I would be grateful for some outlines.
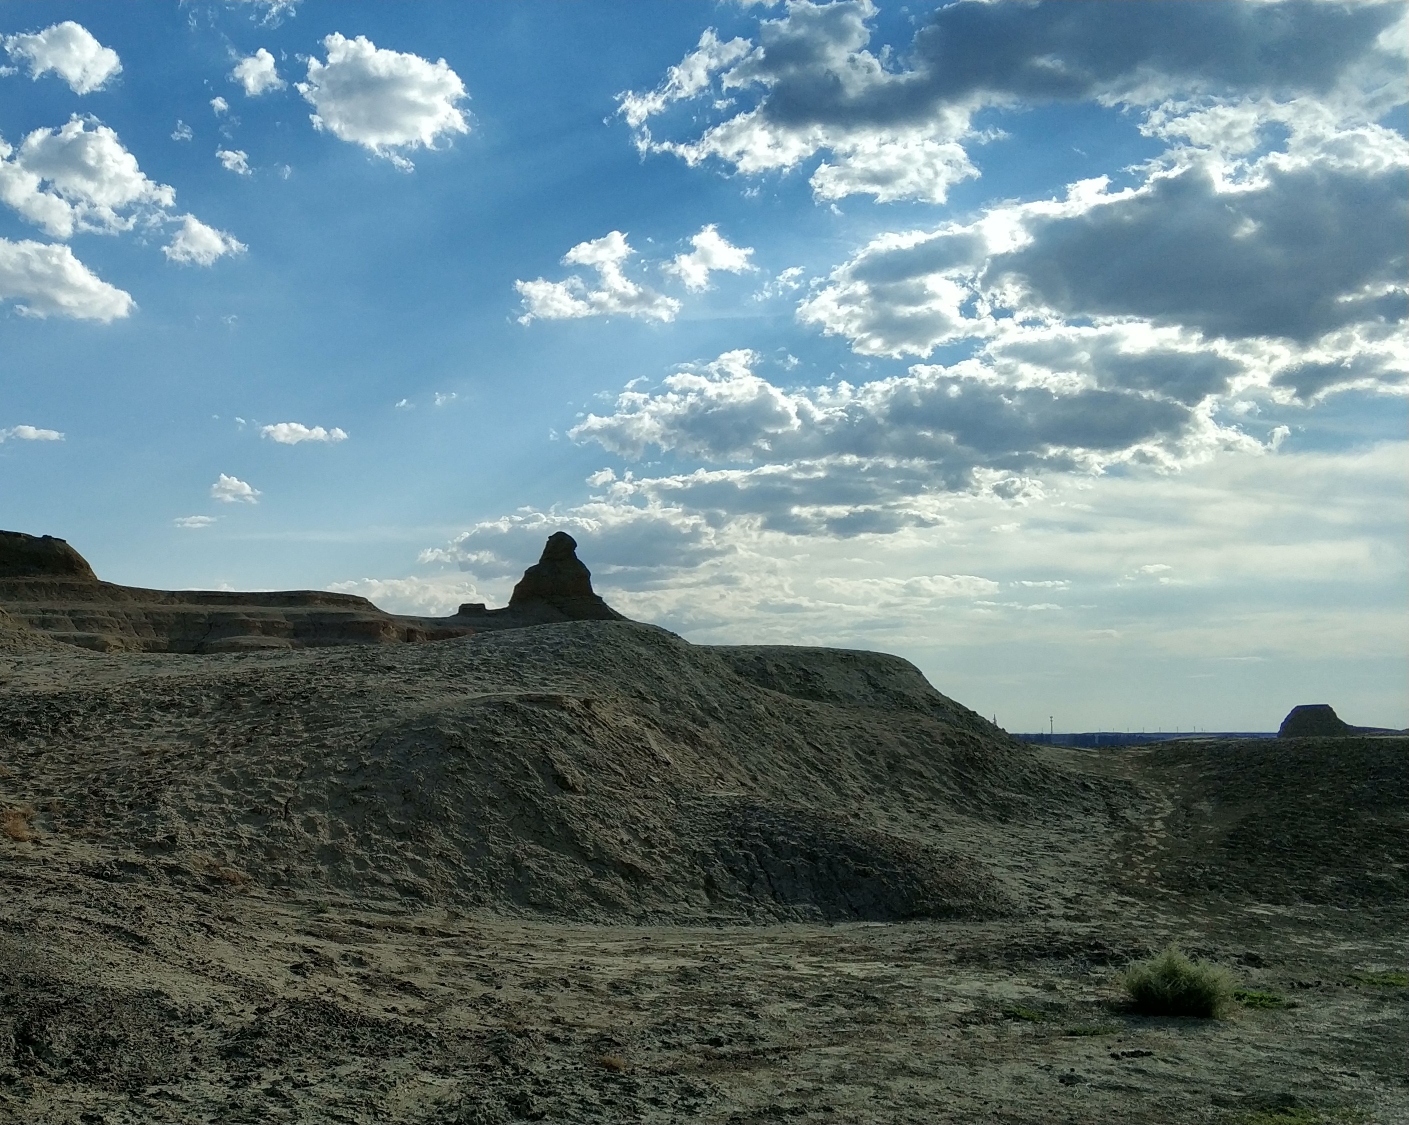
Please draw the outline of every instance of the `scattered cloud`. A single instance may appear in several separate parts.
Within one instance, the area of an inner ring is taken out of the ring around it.
[[[63,127],[38,129],[27,135],[16,150],[0,138],[0,200],[54,237],[65,239],[80,231],[111,233],[131,229],[142,216],[150,217],[175,204],[175,189],[152,181],[141,171],[134,156],[123,147],[115,131],[93,119],[74,115]]]
[[[347,440],[348,434],[340,428],[336,427],[329,429],[319,426],[310,427],[296,422],[282,422],[277,424],[266,425],[261,428],[261,436],[282,444],[293,445],[305,442],[325,443],[334,444]]]
[[[61,432],[51,429],[41,428],[22,424],[0,430],[0,443],[13,439],[27,441],[63,441],[65,435]]]
[[[264,26],[277,26],[285,16],[296,16],[297,7],[301,0],[225,0],[226,3],[246,7],[251,10],[250,19]]]
[[[245,176],[251,175],[251,170],[248,163],[247,153],[241,150],[227,150],[221,149],[216,152],[217,159],[226,170],[235,174]]]
[[[614,230],[601,238],[576,245],[562,258],[563,264],[587,266],[597,273],[595,288],[575,274],[558,283],[541,279],[514,282],[525,311],[519,318],[520,323],[527,324],[534,319],[567,319],[618,314],[667,321],[673,320],[680,308],[680,302],[630,280],[624,275],[623,264],[635,253],[622,232]]]
[[[266,49],[261,47],[256,50],[255,54],[239,59],[229,76],[230,80],[239,83],[248,97],[256,97],[270,91],[286,88],[287,83],[278,75],[273,55]]]
[[[0,300],[14,300],[21,314],[42,318],[52,315],[107,322],[128,316],[136,306],[130,294],[102,280],[77,259],[67,245],[41,243],[30,240],[12,241],[0,238]]]
[[[178,119],[171,135],[171,140],[182,141],[191,141],[194,135],[192,128],[182,120]]]
[[[169,260],[177,263],[209,266],[221,256],[244,253],[248,248],[229,234],[204,224],[192,215],[181,216],[181,226],[163,252]]]
[[[327,62],[311,58],[307,62],[307,81],[296,84],[299,92],[317,111],[309,116],[315,127],[350,143],[356,143],[408,170],[412,167],[404,152],[422,147],[434,149],[438,141],[453,134],[469,132],[469,124],[458,104],[468,97],[463,82],[442,58],[434,63],[413,54],[378,48],[363,35],[351,40],[336,32],[323,38]]]
[[[227,114],[229,110],[229,105],[226,99],[221,96],[217,96],[211,99],[209,103],[213,111],[218,117]]]
[[[475,583],[462,574],[452,572],[432,575],[389,579],[366,578],[332,583],[326,588],[333,592],[357,595],[366,598],[380,608],[395,613],[426,616],[446,616],[454,614],[462,603],[486,602],[486,596]]]
[[[437,408],[441,408],[450,404],[458,399],[458,393],[454,392],[435,392],[433,395],[433,405]]]
[[[691,240],[693,251],[678,255],[663,267],[667,273],[680,279],[690,291],[699,291],[709,288],[709,275],[713,272],[743,273],[754,269],[749,260],[754,251],[750,248],[735,247],[719,234],[714,223],[702,228]]]
[[[193,516],[178,517],[173,520],[175,526],[186,529],[199,529],[207,527],[216,522],[217,517],[205,515],[191,515]]]
[[[741,174],[791,170],[825,153],[810,179],[820,201],[867,193],[882,202],[909,199],[943,202],[954,183],[978,175],[964,147],[994,139],[973,125],[974,115],[984,109],[1087,100],[1148,111],[1167,128],[1171,99],[1190,98],[1326,96],[1353,83],[1381,88],[1402,83],[1402,49],[1384,36],[1400,15],[1394,4],[1147,5],[994,4],[968,0],[947,5],[919,24],[911,43],[899,50],[870,50],[876,6],[867,0],[821,4],[792,0],[779,18],[760,20],[756,38],[721,41],[711,29],[653,91],[621,93],[618,107],[642,152],[672,153],[692,165],[715,160]],[[690,122],[686,140],[657,139],[651,127]]]
[[[246,503],[255,504],[262,493],[247,483],[233,476],[221,473],[210,489],[210,496],[217,501],[228,503]]]
[[[67,83],[74,93],[82,95],[97,91],[122,70],[118,54],[110,48],[102,46],[86,28],[73,21],[63,21],[36,33],[7,36],[4,40],[4,47],[10,59],[27,61],[32,79],[37,79],[52,71]]]

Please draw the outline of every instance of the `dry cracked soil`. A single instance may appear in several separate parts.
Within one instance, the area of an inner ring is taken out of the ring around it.
[[[695,647],[662,630],[623,621],[575,621],[412,644],[203,655],[86,652],[0,629],[0,1121],[21,1123],[318,1122],[486,1125],[514,1122],[1221,1122],[1268,1125],[1409,1120],[1409,741],[1387,737],[1186,742],[1094,751],[1023,745],[936,690],[897,657],[822,649]],[[1173,942],[1234,972],[1244,997],[1223,1020],[1155,1018],[1132,1012],[1117,985],[1120,968]]]

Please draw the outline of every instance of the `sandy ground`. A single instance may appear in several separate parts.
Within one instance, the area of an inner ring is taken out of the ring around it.
[[[1092,752],[1015,745],[892,660],[814,650],[698,649],[641,626],[580,623],[435,644],[349,651],[198,657],[81,654],[47,648],[0,657],[0,1120],[22,1122],[730,1122],[1409,1122],[1409,742],[1403,739],[1300,740],[1265,744],[1193,743]],[[1117,971],[1173,940],[1285,1003],[1211,1021],[1144,1018],[1125,1007]]]

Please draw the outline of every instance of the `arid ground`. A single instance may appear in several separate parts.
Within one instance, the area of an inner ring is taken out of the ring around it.
[[[435,642],[208,655],[86,652],[12,630],[0,666],[0,1118],[21,1122],[840,1122],[1280,1122],[1409,1120],[1409,743],[1393,738],[1192,742],[1097,752],[1021,745],[930,687],[896,658],[816,649],[703,648],[634,622],[572,621]],[[1140,1017],[1124,1006],[1117,971],[1171,941],[1229,968],[1255,997],[1218,1021]]]

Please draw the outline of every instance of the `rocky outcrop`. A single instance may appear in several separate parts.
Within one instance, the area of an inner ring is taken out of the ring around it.
[[[1329,704],[1297,705],[1288,714],[1279,728],[1278,737],[1286,738],[1297,737],[1310,737],[1345,736],[1357,733],[1357,729],[1343,722]]]
[[[394,644],[444,640],[489,630],[509,629],[574,620],[625,620],[592,591],[590,573],[575,554],[576,542],[563,532],[549,538],[539,562],[527,569],[507,608],[491,610],[480,604],[464,605],[455,616],[439,618],[389,614],[360,596],[320,591],[231,592],[190,590],[164,591],[124,586],[100,580],[83,557],[62,539],[0,531],[0,639],[8,649],[56,642],[99,651],[139,651],[201,654],[268,649],[294,649],[354,644]]]
[[[590,570],[576,556],[577,543],[569,534],[560,531],[549,536],[538,563],[530,566],[512,592],[508,609],[521,611],[538,606],[548,606],[560,612],[567,620],[625,620],[623,616],[611,608],[592,590]]]
[[[85,559],[64,540],[47,535],[35,536],[19,532],[0,531],[0,578],[20,578],[53,577],[98,582],[97,577]]]

